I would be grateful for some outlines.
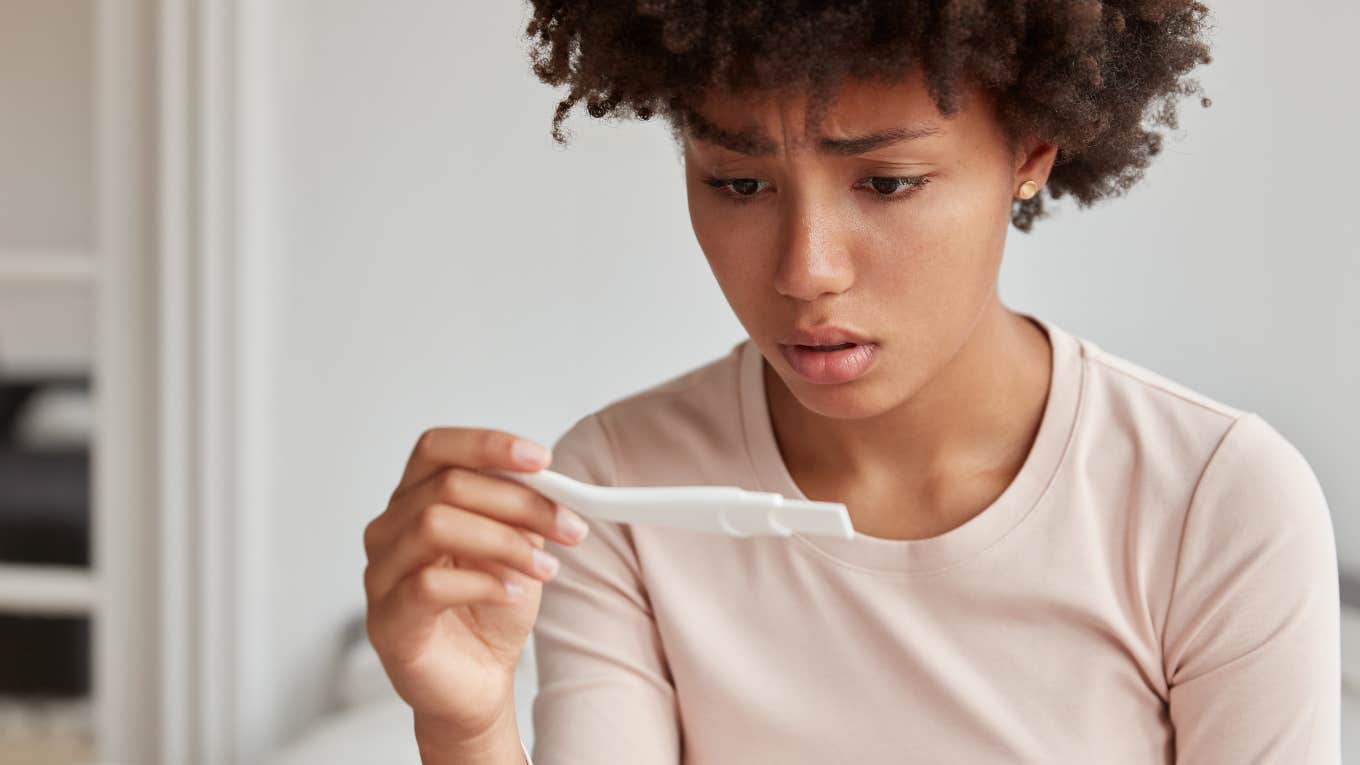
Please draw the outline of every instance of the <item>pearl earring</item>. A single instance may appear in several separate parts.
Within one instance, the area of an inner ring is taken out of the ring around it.
[[[1038,185],[1034,180],[1029,180],[1020,186],[1019,193],[1020,198],[1026,200],[1032,198],[1038,191]]]

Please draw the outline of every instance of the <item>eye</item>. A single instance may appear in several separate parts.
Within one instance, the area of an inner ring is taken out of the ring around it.
[[[880,201],[897,201],[910,196],[930,182],[929,176],[910,176],[908,177],[870,177],[866,179]]]
[[[760,189],[756,184],[764,184],[768,185],[768,181],[761,181],[757,179],[743,178],[722,179],[713,177],[704,178],[704,183],[718,190],[721,196],[731,201],[743,202],[756,195]]]

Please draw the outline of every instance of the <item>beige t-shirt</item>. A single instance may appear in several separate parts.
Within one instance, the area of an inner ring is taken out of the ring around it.
[[[1031,315],[1047,332],[1054,351],[1051,383],[1036,441],[1012,484],[984,511],[943,535],[915,540],[807,536],[739,538],[589,519],[591,534],[578,546],[546,545],[563,561],[558,576],[546,585],[534,633],[539,689],[533,704],[535,765],[826,765],[830,763],[1337,764],[1340,760],[1339,574],[1333,529],[1322,489],[1301,453],[1260,416],[1208,399]],[[759,350],[748,338],[722,357],[588,414],[556,441],[551,469],[601,485],[729,485],[805,499],[781,460],[769,419]]]

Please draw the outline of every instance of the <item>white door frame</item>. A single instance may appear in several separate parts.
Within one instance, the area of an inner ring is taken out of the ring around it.
[[[263,88],[269,77],[260,42],[266,14],[256,0],[122,0],[96,3],[97,323],[95,374],[95,563],[99,585],[95,632],[95,723],[100,762],[228,765],[259,760],[271,743],[273,712],[268,700],[267,574],[259,521],[269,465],[262,438],[266,315],[261,266],[267,205],[260,171],[265,139]]]
[[[156,358],[155,266],[152,224],[154,188],[150,174],[154,153],[152,118],[154,64],[150,4],[141,0],[120,3],[94,2],[95,227],[93,239],[95,317],[91,390],[95,420],[92,448],[92,563],[96,584],[93,626],[93,686],[95,739],[101,761],[123,763],[156,762],[158,719],[156,680],[160,672],[156,550],[157,510]]]

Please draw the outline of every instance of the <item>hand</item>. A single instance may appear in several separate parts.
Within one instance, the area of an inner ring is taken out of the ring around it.
[[[368,562],[364,573],[368,636],[397,692],[421,716],[456,736],[477,737],[493,727],[513,705],[513,672],[537,615],[543,583],[556,574],[556,559],[543,549],[546,536],[562,544],[575,544],[585,537],[585,522],[579,515],[518,482],[478,472],[479,468],[536,471],[552,461],[548,450],[511,434],[489,429],[446,427],[427,430],[418,440],[385,510],[365,526],[364,541]],[[516,444],[528,446],[530,456],[519,460],[512,451]],[[570,535],[571,521],[579,522],[580,536]],[[508,594],[506,583],[520,589],[517,595]],[[536,567],[536,557],[548,567]]]

